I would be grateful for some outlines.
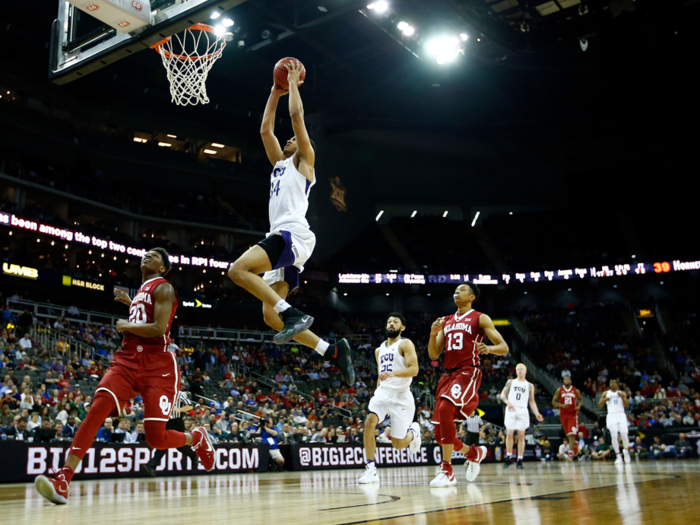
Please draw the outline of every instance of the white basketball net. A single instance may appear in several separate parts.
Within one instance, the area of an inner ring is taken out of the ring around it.
[[[194,26],[179,34],[174,35],[166,42],[156,47],[162,59],[170,85],[171,99],[175,104],[184,106],[189,105],[205,104],[210,102],[206,90],[206,81],[210,70],[217,59],[221,56],[226,44],[224,38]]]

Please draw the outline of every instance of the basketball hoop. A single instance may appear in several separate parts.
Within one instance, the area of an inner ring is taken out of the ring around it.
[[[192,26],[181,33],[167,38],[151,47],[160,54],[170,84],[171,100],[178,105],[193,105],[210,103],[206,91],[206,81],[210,70],[216,61],[221,55],[226,45],[224,33],[218,34],[213,27],[200,23]]]

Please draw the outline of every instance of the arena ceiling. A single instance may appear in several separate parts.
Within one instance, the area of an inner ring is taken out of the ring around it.
[[[29,4],[22,0],[3,0],[0,6],[0,45],[12,52],[0,54],[2,71],[32,95],[59,105],[69,101],[75,109],[95,115],[125,111],[156,122],[180,122],[225,133],[244,142],[257,143],[257,127],[270,86],[273,64],[283,56],[296,56],[305,63],[309,75],[303,91],[308,122],[338,140],[373,141],[394,149],[479,158],[509,156],[513,162],[587,153],[591,145],[606,153],[632,147],[647,149],[650,133],[656,146],[678,147],[699,134],[690,123],[698,111],[696,69],[698,44],[695,25],[700,13],[700,1],[688,0],[391,0],[386,14],[367,8],[369,0],[250,0],[223,14],[235,21],[235,37],[211,73],[208,84],[212,103],[202,108],[176,108],[169,102],[168,87],[159,57],[151,51],[142,52],[62,87],[47,81],[50,26],[56,15],[56,1]],[[438,36],[467,34],[453,62],[440,64],[426,50],[427,43]],[[401,21],[414,27],[409,38],[397,26]]]

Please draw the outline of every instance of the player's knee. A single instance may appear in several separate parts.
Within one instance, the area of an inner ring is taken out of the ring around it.
[[[237,260],[229,266],[228,273],[229,278],[237,284],[241,281],[243,273],[248,270]]]
[[[378,418],[375,414],[369,413],[365,421],[365,429],[371,429],[373,432],[378,422]]]

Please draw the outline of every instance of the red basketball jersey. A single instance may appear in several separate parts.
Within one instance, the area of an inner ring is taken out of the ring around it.
[[[445,369],[457,369],[469,366],[478,367],[480,363],[480,356],[474,342],[482,342],[485,336],[484,332],[479,325],[479,319],[482,313],[471,310],[463,314],[456,313],[445,318],[443,329],[445,341],[445,356],[443,365]]]
[[[161,277],[157,277],[144,281],[133,299],[129,311],[129,322],[136,324],[143,324],[155,322],[154,314],[155,304],[154,292],[158,286],[165,283],[173,284]],[[166,352],[171,343],[170,336],[170,331],[172,323],[179,301],[176,293],[167,327],[164,335],[160,337],[139,337],[127,332],[123,342],[123,348],[130,350],[139,350],[138,346],[145,348],[150,346],[152,351],[154,346]]]
[[[576,413],[575,409],[577,396],[577,389],[572,386],[568,390],[562,385],[559,390],[560,394],[560,400],[559,398],[560,408],[560,412],[570,414]]]

